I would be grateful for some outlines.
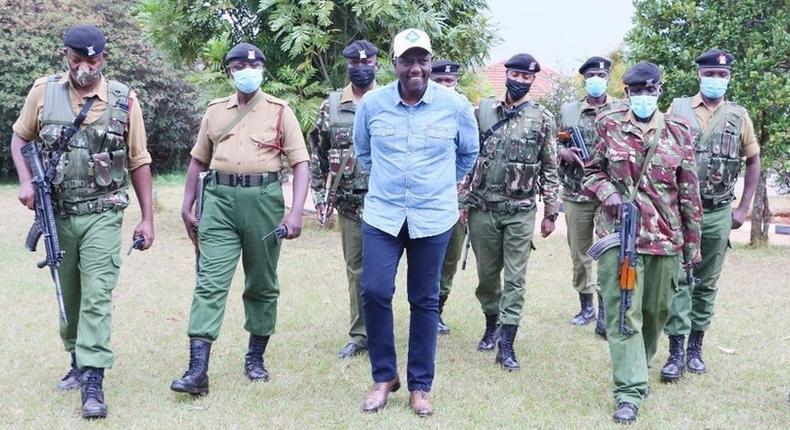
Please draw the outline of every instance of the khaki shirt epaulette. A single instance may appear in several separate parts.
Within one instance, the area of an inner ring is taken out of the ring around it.
[[[208,106],[210,106],[221,103],[225,103],[229,101],[232,96],[228,96],[224,97],[215,99],[210,102],[209,102]]]
[[[271,103],[278,104],[284,106],[288,106],[289,104],[288,102],[282,99],[277,98],[269,94],[264,93],[265,99]]]

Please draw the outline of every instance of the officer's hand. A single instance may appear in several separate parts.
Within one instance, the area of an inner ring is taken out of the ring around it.
[[[194,245],[196,245],[198,225],[198,221],[193,214],[189,211],[182,212],[182,217],[188,236]]]
[[[561,158],[568,163],[575,164],[582,168],[585,166],[579,155],[580,151],[579,149],[574,147],[575,148],[567,148],[563,149],[560,153]]]
[[[735,209],[732,213],[732,224],[731,229],[735,230],[740,228],[745,220],[747,214],[747,210]]]
[[[302,228],[302,219],[301,214],[290,212],[281,220],[280,224],[286,225],[288,233],[285,239],[294,239],[300,236]]]
[[[18,194],[18,198],[21,203],[25,206],[32,210],[34,209],[35,195],[35,191],[31,182],[25,180],[20,186]]]
[[[551,218],[545,217],[544,217],[541,223],[541,237],[545,238],[549,236],[555,229],[555,223]]]
[[[144,238],[144,242],[143,246],[141,250],[145,250],[151,247],[154,241],[154,227],[152,221],[140,221],[136,227],[133,236],[136,237],[142,236]]]
[[[466,208],[460,208],[459,211],[459,217],[458,222],[462,225],[467,225],[468,221],[468,209]]]
[[[326,208],[326,204],[320,204],[315,206],[317,218],[320,224],[322,219],[323,219]],[[328,214],[325,222],[321,226],[327,229],[332,229],[334,225],[334,209],[332,213]]]
[[[623,203],[620,195],[618,192],[614,192],[603,202],[604,209],[611,218],[615,220],[619,218],[620,211]]]

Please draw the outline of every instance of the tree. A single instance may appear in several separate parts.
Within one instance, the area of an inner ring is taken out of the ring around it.
[[[485,61],[489,47],[499,40],[487,14],[486,0],[206,0],[199,3],[188,0],[142,0],[136,14],[151,41],[166,52],[174,62],[188,66],[192,70],[205,98],[224,96],[231,90],[222,67],[223,56],[231,46],[243,41],[253,43],[262,49],[266,58],[267,78],[264,90],[290,101],[304,131],[312,125],[320,102],[329,91],[345,84],[345,59],[340,55],[345,46],[357,39],[367,38],[380,49],[380,82],[385,82],[394,76],[389,62],[392,38],[401,30],[410,27],[419,27],[429,33],[437,57],[451,58],[472,69]]]
[[[790,34],[788,30],[790,11],[785,0],[635,0],[634,26],[625,39],[629,48],[628,56],[631,61],[650,60],[661,66],[665,86],[661,102],[664,109],[674,97],[697,93],[698,87],[694,59],[705,50],[718,47],[732,53],[736,57],[728,93],[729,97],[746,108],[754,122],[756,136],[761,147],[762,171],[752,213],[751,241],[753,246],[765,245],[768,239],[767,233],[771,215],[766,194],[766,179],[771,171],[787,171],[788,164],[785,160],[790,150]]]
[[[65,70],[62,39],[67,28],[78,23],[94,23],[104,30],[108,39],[109,60],[106,69],[106,76],[129,84],[137,94],[143,109],[148,138],[148,147],[154,160],[152,166],[155,171],[165,171],[182,166],[193,143],[200,117],[192,101],[196,98],[195,89],[184,80],[184,74],[167,65],[150,46],[143,43],[140,31],[135,22],[128,14],[128,9],[134,4],[133,0],[106,2],[95,0],[38,0],[34,1],[16,0],[0,0],[4,3],[0,13],[0,50],[4,53],[0,58],[0,71],[3,77],[0,86],[0,141],[7,143],[0,146],[0,177],[11,177],[14,171],[10,155],[11,126],[16,119],[29,89],[36,78]]]

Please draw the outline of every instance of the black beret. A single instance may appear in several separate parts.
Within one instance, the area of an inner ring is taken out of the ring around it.
[[[587,70],[592,68],[601,69],[608,71],[610,70],[611,60],[604,57],[597,56],[593,56],[586,60],[581,66],[578,70],[578,74],[584,74]]]
[[[461,66],[460,64],[449,60],[438,60],[432,62],[432,74],[458,74],[460,70]]]
[[[239,43],[228,52],[225,58],[225,62],[226,64],[233,60],[256,61],[261,61],[265,63],[265,58],[261,50],[257,47],[248,43]]]
[[[521,54],[517,54],[510,58],[505,64],[506,69],[524,72],[533,73],[538,73],[541,69],[540,65],[531,54],[521,53]]]
[[[696,60],[699,68],[713,67],[731,69],[734,60],[734,56],[727,52],[720,49],[711,49],[700,55]]]
[[[378,55],[379,50],[370,42],[366,40],[356,40],[349,45],[342,51],[342,55],[347,58],[356,59],[364,59]]]
[[[661,82],[660,70],[658,66],[649,62],[640,62],[630,68],[623,76],[623,83],[628,86],[655,86]]]
[[[98,27],[91,25],[78,25],[67,30],[64,37],[64,45],[80,55],[91,58],[101,54],[105,49],[106,39],[103,33]]]

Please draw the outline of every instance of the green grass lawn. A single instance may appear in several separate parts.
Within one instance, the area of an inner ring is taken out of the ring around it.
[[[33,215],[16,202],[16,186],[1,185],[0,274],[3,288],[0,297],[0,383],[4,397],[0,405],[0,428],[289,428],[303,429],[326,428],[508,428],[612,428],[611,368],[607,344],[593,336],[593,327],[575,328],[568,323],[579,303],[570,283],[570,261],[564,236],[538,239],[528,267],[526,306],[515,348],[523,369],[517,373],[505,373],[493,364],[494,354],[475,351],[484,323],[475,295],[475,271],[460,272],[444,315],[453,332],[439,339],[433,398],[436,414],[423,420],[410,413],[406,389],[392,395],[388,407],[380,414],[362,415],[361,398],[371,382],[367,355],[341,362],[334,355],[346,342],[348,310],[347,288],[338,232],[321,231],[310,221],[301,238],[284,244],[279,270],[281,286],[277,331],[268,348],[265,361],[273,377],[269,383],[250,384],[241,373],[248,334],[243,330],[242,273],[238,272],[230,292],[222,333],[213,348],[210,367],[211,394],[197,400],[170,392],[169,383],[184,371],[188,360],[187,320],[194,282],[194,255],[180,219],[181,187],[173,178],[157,186],[156,243],[150,251],[124,256],[140,213],[135,205],[128,209],[124,225],[123,258],[120,280],[114,292],[113,339],[117,362],[104,381],[110,417],[100,422],[81,421],[79,392],[59,393],[55,385],[69,365],[57,333],[57,310],[48,271],[34,268],[38,258],[24,250],[23,241]],[[756,251],[737,246],[730,254],[721,280],[716,319],[705,340],[705,358],[711,370],[705,376],[689,375],[673,386],[660,384],[657,374],[667,355],[665,337],[650,373],[651,393],[643,405],[636,428],[701,429],[790,428],[790,287],[790,249],[774,247]],[[404,381],[408,316],[404,277],[399,277],[395,302],[396,332],[401,377]]]

